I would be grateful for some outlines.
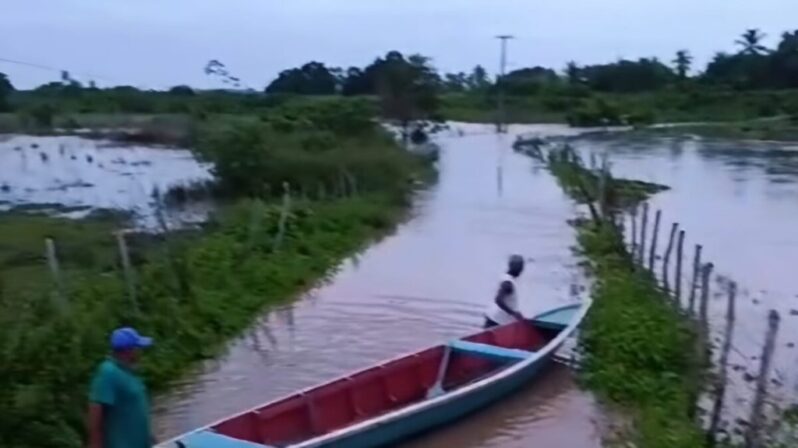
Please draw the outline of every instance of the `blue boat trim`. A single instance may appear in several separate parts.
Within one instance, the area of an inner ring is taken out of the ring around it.
[[[185,448],[274,448],[269,446],[245,441],[229,437],[216,433],[210,430],[196,432],[188,435],[180,440],[175,446],[181,446],[180,443]]]
[[[456,352],[462,352],[488,359],[505,362],[512,361],[520,361],[526,359],[531,356],[533,352],[524,350],[507,348],[491,345],[460,340],[454,340],[449,342],[449,346]]]
[[[566,338],[572,335],[591,307],[591,300],[580,303],[564,306],[541,314],[530,320],[543,328],[551,328],[560,332],[546,346],[537,351],[529,353],[525,359],[511,364],[498,373],[461,388],[439,395],[435,394],[422,402],[328,433],[291,445],[292,448],[369,448],[377,446],[389,446],[409,435],[447,423],[497,400],[522,386],[535,377],[537,373],[555,354]],[[178,448],[176,441],[189,442],[200,433],[212,433],[211,427],[228,419],[229,417],[218,422],[158,445],[159,448]],[[233,439],[237,443],[233,445],[202,445],[186,444],[185,448],[277,448]],[[563,319],[569,315],[572,319],[563,326]],[[255,411],[264,405],[260,405],[242,413]],[[227,442],[217,438],[209,441]],[[402,355],[393,359],[399,359],[408,355]],[[445,346],[449,352],[454,350]]]
[[[561,330],[567,327],[573,320],[580,308],[573,305],[567,305],[547,311],[531,319],[531,323],[541,328],[556,330]]]

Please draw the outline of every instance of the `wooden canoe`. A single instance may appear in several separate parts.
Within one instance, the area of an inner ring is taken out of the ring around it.
[[[581,322],[590,306],[590,302],[557,308],[541,314],[527,322],[518,322],[494,328],[411,354],[399,357],[241,413],[161,444],[161,448],[247,448],[286,447],[299,448],[322,447],[361,448],[389,445],[419,433],[450,422],[479,409],[526,384],[553,359],[556,351]]]

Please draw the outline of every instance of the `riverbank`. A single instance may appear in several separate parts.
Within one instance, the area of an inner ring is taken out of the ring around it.
[[[789,122],[789,117],[795,115],[795,108],[798,103],[798,92],[792,90],[770,91],[734,91],[693,87],[688,89],[669,89],[661,91],[619,94],[605,93],[576,89],[544,90],[535,94],[525,95],[508,95],[505,100],[506,121],[513,123],[567,123],[577,126],[599,126],[624,124],[644,126],[656,123],[717,123],[708,126],[716,132],[728,133],[735,129],[753,138],[757,135],[784,136],[779,139],[791,138],[796,124]],[[497,121],[497,98],[495,94],[485,93],[469,93],[465,94],[449,94],[441,96],[441,110],[448,120],[492,123]]]
[[[630,442],[642,447],[668,448],[679,447],[689,448],[703,446],[704,434],[691,415],[694,399],[700,386],[696,381],[701,363],[694,350],[686,349],[695,346],[694,326],[672,304],[671,300],[647,271],[638,269],[626,249],[618,229],[607,218],[633,201],[645,200],[638,189],[633,197],[625,197],[623,180],[613,179],[607,183],[604,209],[591,212],[593,219],[576,221],[578,248],[587,261],[587,272],[595,279],[591,294],[595,305],[583,328],[581,341],[584,352],[584,383],[599,396],[626,414],[634,424],[621,425],[627,433],[616,434],[606,443],[624,445]],[[600,178],[588,170],[569,148],[552,150],[544,159],[566,193],[580,202],[593,203],[598,197]],[[645,195],[651,195],[662,188],[645,188]]]
[[[675,125],[644,127],[631,131],[634,135],[657,136],[676,136],[693,135],[706,138],[759,141],[784,142],[798,142],[798,116],[794,117],[785,116],[766,119],[718,123],[673,124]]]
[[[26,226],[26,232],[3,232],[0,247],[5,256],[2,289],[0,340],[3,346],[0,373],[2,408],[0,440],[3,447],[81,447],[86,387],[93,368],[106,350],[107,333],[117,325],[133,325],[156,338],[157,344],[146,356],[141,372],[153,390],[162,389],[192,363],[213,356],[225,341],[249,325],[263,306],[287,300],[325,276],[343,258],[373,239],[386,233],[403,214],[404,207],[383,196],[373,195],[325,202],[297,203],[285,222],[283,242],[275,251],[275,235],[279,234],[281,212],[279,206],[247,200],[230,207],[205,233],[171,237],[146,251],[134,248],[136,296],[131,297],[115,260],[115,243],[108,224],[61,220],[42,217],[0,217],[4,230]],[[44,236],[58,237],[62,265],[59,295],[41,256]],[[7,221],[25,220],[14,225]]]
[[[339,104],[293,112],[281,110],[259,121],[207,122],[195,153],[209,163],[214,174],[217,208],[200,228],[192,230],[168,227],[168,203],[158,206],[158,234],[126,233],[127,249],[122,251],[115,232],[131,226],[130,222],[112,219],[73,220],[15,212],[0,214],[0,446],[14,448],[70,448],[83,446],[87,384],[97,363],[107,351],[107,336],[113,328],[128,324],[157,339],[155,347],[145,355],[141,373],[153,391],[163,390],[193,364],[216,355],[226,342],[258,319],[264,307],[287,301],[326,277],[345,258],[390,231],[406,215],[415,192],[435,177],[431,158],[404,150],[373,121],[368,109],[355,106],[348,109]],[[47,158],[55,169],[72,163],[72,158]],[[43,257],[47,238],[53,241],[53,257]],[[15,154],[22,150],[3,148]]]

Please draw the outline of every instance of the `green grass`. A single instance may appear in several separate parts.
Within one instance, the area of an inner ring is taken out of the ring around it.
[[[460,94],[448,94],[441,97],[441,114],[448,120],[463,122],[484,123],[494,123],[498,121],[497,106],[496,98],[482,95]],[[506,100],[506,117],[508,123],[566,123],[566,115],[564,110],[554,110],[546,104],[544,99],[539,97],[519,97],[509,96]]]
[[[780,141],[798,142],[798,118],[783,117],[774,119],[762,120],[753,120],[724,123],[712,123],[656,128],[645,128],[634,132],[646,135],[683,135],[688,134],[711,138],[747,140]]]
[[[645,117],[656,123],[715,122],[726,123],[798,113],[798,90],[770,91],[749,91],[743,92],[720,90],[695,86],[688,89],[668,89],[660,91],[629,94],[611,94],[586,91],[570,92],[566,89],[545,90],[533,95],[511,95],[506,98],[508,123],[565,123],[570,112],[581,109],[586,104],[600,100],[622,117]],[[442,112],[447,119],[471,122],[496,122],[497,101],[495,95],[479,94],[449,94],[442,97]]]
[[[114,258],[110,227],[103,223],[68,222],[46,218],[4,217],[0,258],[4,262],[0,300],[0,446],[11,448],[82,447],[87,383],[96,364],[105,356],[108,332],[117,325],[130,324],[155,337],[158,343],[146,358],[142,373],[153,389],[163,388],[193,362],[213,356],[227,339],[237,334],[257,317],[263,306],[288,300],[332,271],[342,257],[352,253],[370,239],[386,233],[403,213],[403,205],[379,194],[326,202],[297,204],[288,222],[284,244],[275,252],[271,251],[279,220],[278,207],[257,201],[242,200],[226,209],[202,234],[179,237],[147,250],[136,266],[140,313],[136,313],[126,295],[121,273]],[[66,307],[62,307],[50,293],[51,287],[41,252],[41,235],[53,235],[62,245],[83,246],[84,255],[66,249],[63,254]]]
[[[691,383],[697,365],[694,348],[694,333],[691,325],[670,303],[670,299],[661,292],[648,274],[634,270],[629,256],[611,228],[585,225],[578,229],[579,244],[590,265],[596,281],[592,291],[594,306],[582,330],[582,343],[585,349],[584,382],[601,397],[622,406],[634,420],[634,433],[627,435],[641,448],[697,448],[703,446],[704,433],[688,414],[698,385]]]

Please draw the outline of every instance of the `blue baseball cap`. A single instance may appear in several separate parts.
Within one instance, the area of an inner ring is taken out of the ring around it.
[[[110,338],[111,348],[116,351],[121,350],[127,350],[137,348],[145,348],[151,346],[153,342],[153,339],[149,337],[143,337],[134,329],[130,327],[123,327],[113,331]]]

